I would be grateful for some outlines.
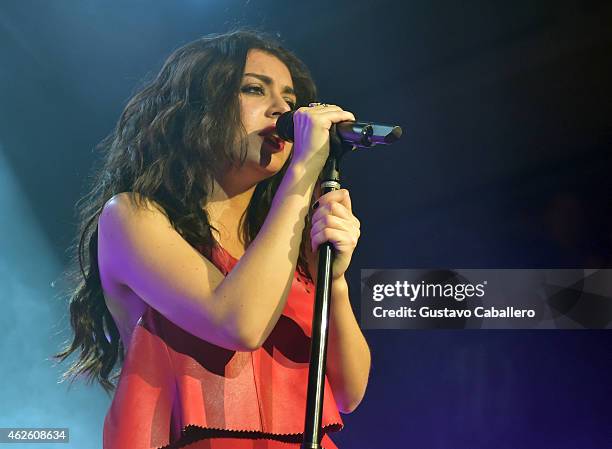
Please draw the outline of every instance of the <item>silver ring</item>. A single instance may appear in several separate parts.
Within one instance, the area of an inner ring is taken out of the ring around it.
[[[321,189],[326,188],[331,188],[335,190],[339,190],[341,187],[340,183],[339,183],[336,181],[325,181],[320,184]]]

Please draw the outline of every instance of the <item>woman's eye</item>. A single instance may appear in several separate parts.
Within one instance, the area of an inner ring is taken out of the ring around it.
[[[255,85],[249,85],[241,87],[241,92],[246,93],[256,93],[260,95],[264,95],[265,94],[264,90],[261,86]],[[285,99],[285,101],[289,106],[293,111],[296,107],[296,103],[289,99]]]
[[[241,90],[243,92],[247,93],[256,92],[262,94],[263,94],[263,90],[260,86],[254,85],[250,85],[252,86],[243,86]]]

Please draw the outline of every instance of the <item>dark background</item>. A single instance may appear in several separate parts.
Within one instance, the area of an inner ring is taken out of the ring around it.
[[[400,144],[349,155],[343,166],[344,186],[351,190],[354,214],[362,221],[362,235],[349,274],[354,310],[359,313],[359,269],[364,268],[612,268],[612,2],[600,1],[366,1],[307,2],[237,1],[12,1],[0,3],[0,149],[57,259],[66,264],[66,249],[75,235],[74,204],[85,191],[96,144],[110,132],[130,95],[142,79],[155,73],[173,49],[206,33],[223,32],[243,24],[277,35],[308,64],[318,84],[322,101],[339,104],[363,119],[400,124],[405,132]],[[333,438],[341,448],[405,447],[424,448],[612,448],[610,416],[612,352],[610,331],[364,331],[374,355],[370,383],[365,399],[354,413],[344,416],[346,428]],[[10,412],[0,417],[10,422]]]

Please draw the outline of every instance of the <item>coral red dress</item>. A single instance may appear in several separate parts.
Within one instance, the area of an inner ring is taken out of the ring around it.
[[[202,449],[280,449],[299,448],[303,436],[314,291],[313,283],[296,271],[284,310],[272,332],[261,348],[251,352],[232,351],[209,343],[186,332],[149,306],[134,329],[113,400],[104,422],[103,449],[169,449],[173,448]],[[327,433],[342,430],[343,424],[329,382],[325,379],[321,445],[326,449],[338,449]],[[212,249],[212,262],[225,276],[238,261],[219,246]]]

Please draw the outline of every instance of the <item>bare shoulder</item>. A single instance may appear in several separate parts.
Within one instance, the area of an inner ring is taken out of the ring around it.
[[[168,261],[179,260],[191,262],[200,269],[202,263],[209,266],[203,258],[173,227],[164,209],[155,201],[133,192],[123,192],[113,196],[106,202],[100,215],[98,235],[100,267],[105,268],[116,280],[125,281],[125,276],[135,275],[146,269],[160,270],[166,266]]]
[[[170,239],[176,241],[180,236],[174,229],[163,207],[153,200],[140,195],[134,192],[122,192],[111,197],[104,205],[98,221],[99,231],[99,244],[112,245],[114,254],[118,249],[128,249],[137,250],[139,245],[148,245],[160,243],[160,239],[166,241]],[[188,245],[183,239],[182,244]],[[167,233],[172,230],[172,235]]]
[[[135,192],[121,192],[110,198],[105,204],[100,218],[110,216],[114,218],[123,220],[136,219],[145,217],[149,218],[156,217],[169,222],[165,210],[158,203],[151,199],[143,196]]]

